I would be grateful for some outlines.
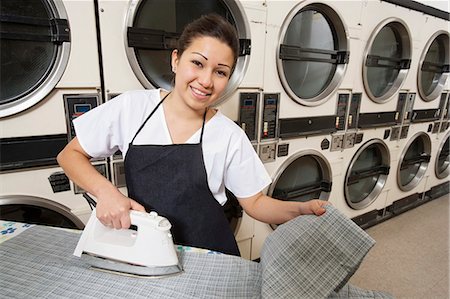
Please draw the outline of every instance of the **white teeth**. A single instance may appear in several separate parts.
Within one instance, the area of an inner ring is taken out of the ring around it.
[[[200,95],[205,96],[208,94],[206,93],[204,93],[197,89],[193,87],[191,87],[194,92]]]

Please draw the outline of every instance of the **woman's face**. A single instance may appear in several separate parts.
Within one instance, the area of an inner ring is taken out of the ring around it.
[[[226,44],[215,38],[209,37],[196,37],[192,42],[188,48],[187,47],[180,57],[175,49],[172,54],[172,66],[175,73],[175,84],[174,91],[183,101],[188,107],[194,110],[202,110],[214,103],[219,98],[226,87],[230,77],[234,60],[233,53],[230,47]]]

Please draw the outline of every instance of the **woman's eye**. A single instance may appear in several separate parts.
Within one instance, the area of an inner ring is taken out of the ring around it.
[[[218,76],[227,77],[228,76],[227,72],[223,71],[218,71],[216,72],[220,75]]]
[[[202,63],[196,60],[193,60],[192,63],[197,66],[202,66]]]

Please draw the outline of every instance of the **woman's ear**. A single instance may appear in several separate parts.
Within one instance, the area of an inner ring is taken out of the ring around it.
[[[175,73],[176,73],[176,70],[179,58],[178,57],[178,51],[176,48],[174,51],[173,49],[171,56],[171,60],[172,72]]]

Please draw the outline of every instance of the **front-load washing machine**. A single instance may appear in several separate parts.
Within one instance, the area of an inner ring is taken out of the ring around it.
[[[339,151],[330,152],[331,140],[331,135],[316,135],[306,137],[291,139],[279,139],[274,143],[276,150],[276,154],[269,161],[265,161],[265,166],[273,181],[266,191],[267,195],[281,200],[290,201],[307,201],[313,199],[317,199],[328,200],[333,189],[337,187],[334,182],[335,178],[341,175],[342,153]],[[267,236],[275,229],[277,224],[267,224],[259,221],[255,221],[255,236],[252,243],[252,252],[251,257],[253,260],[259,258],[261,249]]]
[[[355,90],[362,93],[361,113],[359,117],[359,124],[360,128],[381,127],[387,127],[395,125],[399,122],[397,105],[400,88],[403,94],[408,91],[414,81],[408,80],[413,54],[414,37],[411,33],[414,28],[409,27],[413,24],[421,21],[421,13],[413,11],[386,1],[364,1],[362,17],[362,37],[357,44],[362,53],[359,65],[359,74],[355,79]]]
[[[69,102],[73,103],[71,119],[98,104],[99,100],[98,90],[101,86],[98,56],[94,1],[28,0],[30,1],[1,1],[1,60],[0,139],[1,148],[0,163],[0,197],[10,208],[14,201],[23,206],[26,201],[36,212],[30,221],[38,221],[33,217],[47,209],[54,211],[67,211],[59,213],[69,215],[86,222],[90,214],[90,207],[80,194],[75,196],[75,188],[57,165],[56,155],[67,144],[71,130],[67,107]],[[98,167],[106,169],[105,164]],[[7,212],[2,209],[1,215]]]
[[[336,131],[336,109],[338,101],[338,94],[344,92],[351,92],[355,70],[353,66],[359,55],[353,48],[354,40],[359,39],[360,31],[360,14],[362,5],[361,1],[281,1],[271,0],[267,2],[266,50],[264,64],[264,92],[278,94],[279,100],[280,135],[306,136],[312,133],[325,134]],[[289,133],[283,131],[288,125],[291,129]]]
[[[384,141],[386,137],[386,128],[376,128],[368,130],[360,130],[357,134],[354,147],[345,150],[339,172],[344,173],[333,182],[333,192],[330,198],[330,202],[342,212],[362,227],[367,227],[375,224],[383,220],[385,216],[385,207],[388,191],[385,185],[390,175],[391,159],[389,144]]]
[[[432,146],[432,156],[428,173],[427,181],[425,189],[426,189],[426,199],[434,199],[449,194],[450,168],[450,130],[440,135],[439,139],[433,139]]]
[[[386,205],[388,212],[392,215],[397,215],[422,203],[424,199],[424,193],[426,190],[426,184],[428,177],[428,169],[430,166],[431,155],[432,151],[431,132],[428,132],[430,125],[429,123],[418,124],[410,125],[407,137],[398,141],[396,145],[390,147],[391,151],[391,173],[387,185],[389,192]]]
[[[417,95],[414,106],[414,113],[412,121],[424,119],[434,121],[438,120],[442,111],[441,102],[441,95],[448,81],[450,56],[449,41],[449,28],[450,24],[447,13],[447,20],[430,15],[424,14],[425,24],[418,33],[422,42],[419,48],[420,51],[418,55],[419,61],[415,70],[417,83]]]
[[[173,76],[170,63],[172,50],[176,48],[177,41],[185,25],[204,14],[215,13],[223,16],[236,27],[240,41],[240,51],[236,67],[224,95],[217,106],[225,115],[238,122],[240,101],[257,101],[262,85],[261,62],[264,56],[264,48],[266,7],[263,1],[237,1],[231,0],[203,1],[199,0],[191,1],[175,0],[167,1],[145,0],[116,1],[104,0],[99,0],[99,29],[101,37],[102,56],[106,96],[107,100],[127,90],[161,88],[171,90]],[[236,231],[236,237],[242,256],[249,258],[251,241],[253,234],[253,219],[244,213]],[[112,156],[111,171],[114,183],[126,192],[123,171],[123,160],[120,154]]]

